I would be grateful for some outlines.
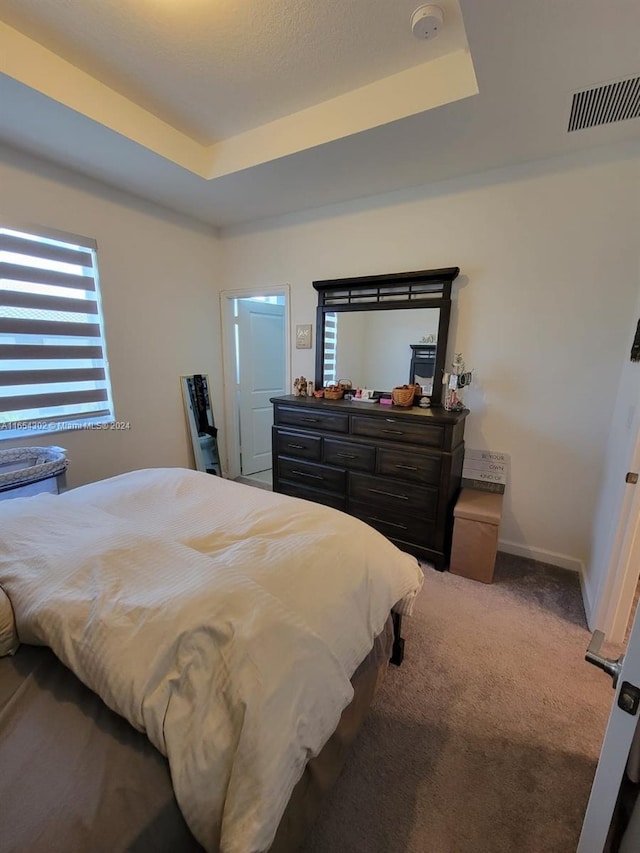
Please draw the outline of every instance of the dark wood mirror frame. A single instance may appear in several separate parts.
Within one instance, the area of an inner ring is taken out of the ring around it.
[[[432,400],[432,406],[442,406],[442,377],[444,373],[451,308],[451,284],[460,273],[457,267],[340,279],[314,281],[313,286],[318,292],[318,302],[316,322],[316,348],[315,387],[322,388],[324,374],[325,318],[328,313],[380,310],[386,311],[403,309],[440,308]]]

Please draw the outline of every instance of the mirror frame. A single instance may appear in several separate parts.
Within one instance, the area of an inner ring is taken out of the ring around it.
[[[180,382],[186,419],[194,460],[195,470],[206,473],[222,476],[222,471],[217,436],[218,430],[215,424],[211,387],[208,374],[191,374],[180,376]],[[201,434],[197,420],[198,418],[197,403],[190,389],[190,383],[197,379],[201,380],[206,386],[206,393],[209,405],[207,416],[208,423],[210,413],[211,422],[208,426],[210,430],[209,434],[213,444],[213,453],[212,468],[207,468],[199,440]]]
[[[445,371],[446,355],[451,309],[451,287],[460,270],[456,267],[328,280],[313,281],[313,286],[318,292],[318,303],[316,317],[316,345],[315,388],[322,388],[324,374],[325,314],[360,311],[440,308],[433,390],[431,398],[432,406],[442,406],[442,376]],[[409,369],[410,355],[407,364]]]

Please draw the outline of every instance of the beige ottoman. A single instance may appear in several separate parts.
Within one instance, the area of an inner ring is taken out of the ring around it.
[[[502,513],[503,495],[467,489],[462,489],[454,510],[454,525],[452,549],[449,569],[451,573],[486,583],[491,583],[493,579],[498,539],[498,531]]]

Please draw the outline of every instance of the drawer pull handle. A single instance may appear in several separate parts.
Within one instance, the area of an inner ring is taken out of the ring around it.
[[[394,418],[385,418],[386,422],[391,423],[395,423],[396,421],[396,419]]]
[[[299,444],[291,443],[290,442],[287,446],[290,448],[295,449],[304,449],[304,446]]]
[[[403,435],[404,431],[401,430],[385,429],[381,432],[388,434],[399,435]]]
[[[359,458],[357,455],[345,453],[336,453],[337,457],[342,458],[351,459],[355,459]]]
[[[371,488],[367,490],[373,493],[384,495],[398,499],[405,500],[405,501],[409,499],[408,496],[400,495],[383,490]]]
[[[324,478],[323,476],[293,469],[292,473],[299,476],[316,479],[319,480],[323,480]]]
[[[415,466],[411,466],[407,465],[397,464],[395,467],[398,469],[407,470],[417,472],[419,469]]]
[[[388,521],[387,520],[369,516],[368,520],[376,522],[382,524],[405,530],[409,529],[405,525]]]
[[[317,423],[319,419],[315,418],[307,417],[302,417],[301,420],[307,422],[313,423]]]

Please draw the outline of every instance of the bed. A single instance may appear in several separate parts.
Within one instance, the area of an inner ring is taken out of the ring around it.
[[[337,773],[384,671],[393,640],[390,613],[409,614],[424,577],[417,563],[364,523],[326,507],[178,468],[137,471],[64,493],[4,502],[0,507],[0,578],[21,647],[0,661],[0,791],[3,805],[1,850],[202,850],[241,853],[295,850]]]

